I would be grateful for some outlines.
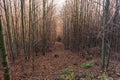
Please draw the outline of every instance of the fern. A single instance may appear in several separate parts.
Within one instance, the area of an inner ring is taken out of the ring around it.
[[[73,70],[74,69],[68,68],[66,68],[62,70],[61,73],[61,79],[66,80],[74,80],[75,76],[75,74]]]
[[[81,64],[81,68],[88,68],[94,66],[95,62],[93,61],[89,61],[89,62]]]
[[[108,75],[104,73],[102,76],[103,80],[109,80],[109,79]]]

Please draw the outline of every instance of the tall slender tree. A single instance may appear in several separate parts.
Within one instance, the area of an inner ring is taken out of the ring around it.
[[[5,44],[3,32],[3,29],[1,21],[1,14],[0,17],[0,54],[2,57],[2,64],[4,71],[4,80],[11,80],[10,71],[9,63],[8,58],[8,54],[6,52]]]
[[[42,20],[43,18],[42,31],[42,52],[44,56],[46,52],[46,32],[45,34],[46,30],[46,2],[48,1],[43,0],[43,16]]]
[[[25,39],[25,29],[24,20],[25,22],[24,16],[24,12],[25,4],[25,0],[21,0],[21,20],[22,32],[22,40],[24,52],[25,56],[25,60],[27,60],[26,50]]]
[[[13,46],[11,33],[10,29],[11,31],[9,18],[8,9],[8,5],[6,5],[6,2],[8,1],[4,0],[3,0],[4,6],[5,15],[7,27],[8,36],[8,40],[10,47],[11,55],[13,62],[15,58],[13,48]]]
[[[103,7],[103,31],[102,44],[102,53],[101,51],[102,57],[102,70],[105,71],[106,69],[106,32],[108,23],[107,25],[108,21],[109,13],[109,10],[110,0],[105,0],[105,7]],[[104,3],[103,2],[103,4],[104,4]]]

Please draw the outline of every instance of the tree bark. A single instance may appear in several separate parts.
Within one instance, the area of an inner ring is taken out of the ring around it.
[[[6,53],[5,46],[4,38],[3,33],[2,25],[1,20],[1,16],[0,19],[0,54],[2,57],[2,64],[4,71],[4,80],[11,80],[10,71],[9,67],[8,54]]]
[[[102,53],[101,51],[102,57],[102,70],[105,71],[106,69],[106,58],[105,60],[106,56],[106,40],[105,42],[106,36],[106,29],[108,24],[106,23],[108,22],[109,10],[110,0],[106,0],[105,5],[103,12],[103,18],[104,16],[103,21],[103,31],[102,44]]]

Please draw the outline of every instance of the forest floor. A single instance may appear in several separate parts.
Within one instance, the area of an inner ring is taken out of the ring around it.
[[[74,72],[76,76],[75,80],[104,80],[100,77],[102,74],[100,67],[100,58],[98,57],[99,53],[98,51],[96,52],[95,52],[98,48],[91,49],[91,52],[93,52],[97,54],[98,55],[90,55],[86,54],[84,57],[77,53],[74,53],[68,50],[64,50],[64,45],[62,43],[56,42],[55,49],[51,52],[47,53],[46,56],[42,56],[42,55],[40,52],[38,56],[35,56],[35,58],[34,65],[35,69],[33,73],[32,66],[32,59],[28,60],[30,61],[25,62],[23,55],[21,55],[16,59],[14,64],[10,64],[11,66],[11,71],[13,80],[61,80],[60,78],[61,74],[61,70],[66,69],[64,68],[69,68],[73,69]],[[109,80],[120,80],[120,65],[119,60],[113,60],[112,62],[111,60],[110,66],[108,70]],[[80,67],[82,63],[84,63],[90,61],[94,59],[95,65],[89,68],[85,69]],[[1,66],[0,69],[0,80],[2,80],[3,77],[2,76],[3,72]],[[90,77],[92,79],[87,79]],[[81,51],[84,52],[85,54],[85,51]]]

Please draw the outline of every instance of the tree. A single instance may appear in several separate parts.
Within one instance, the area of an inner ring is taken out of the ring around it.
[[[112,28],[110,29],[111,30],[111,33],[112,35],[110,36],[108,43],[109,46],[108,46],[108,58],[107,58],[107,65],[106,68],[108,68],[110,62],[110,59],[112,54],[111,54],[111,51],[112,51],[112,41],[115,41],[113,40],[114,35],[113,35],[115,31],[114,31],[114,27],[117,28],[116,24],[117,24],[117,18],[119,14],[119,5],[120,3],[119,0],[116,0],[116,5],[115,5],[115,12],[114,12],[114,16],[113,16],[113,25],[112,25]],[[117,31],[116,32],[117,33]],[[117,42],[117,41],[116,41]],[[117,43],[116,43],[117,44]],[[117,47],[116,47],[117,48]]]
[[[27,60],[26,50],[25,39],[25,28],[24,21],[25,23],[24,14],[25,2],[25,0],[21,0],[21,20],[22,32],[22,40],[24,52],[25,56],[25,60]]]
[[[4,71],[4,80],[11,80],[10,71],[8,58],[8,54],[6,53],[5,46],[4,38],[3,33],[2,25],[1,20],[1,15],[0,18],[0,54],[2,57],[2,64]]]
[[[14,61],[15,57],[14,54],[12,41],[11,33],[10,29],[11,31],[9,18],[8,10],[8,6],[6,4],[6,0],[3,0],[4,6],[5,15],[7,27],[8,36],[8,40],[10,47],[12,60]]]
[[[103,11],[103,31],[102,44],[102,53],[101,51],[102,57],[102,70],[105,71],[106,69],[106,32],[108,23],[109,11],[110,0],[106,0],[105,3],[105,7],[102,8],[104,8]],[[103,4],[104,4],[104,3],[103,2]]]
[[[46,32],[45,28],[46,30],[46,24],[45,26],[46,22],[46,2],[47,1],[43,0],[43,18],[42,31],[42,52],[44,56],[46,52],[46,33],[44,32]]]

